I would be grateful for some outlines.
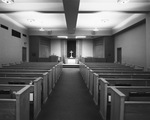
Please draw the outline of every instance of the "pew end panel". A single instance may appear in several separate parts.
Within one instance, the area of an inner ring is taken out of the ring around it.
[[[93,95],[94,97],[93,98],[96,105],[98,105],[98,101],[99,97],[98,99],[99,89],[99,84],[100,80],[98,76],[98,74],[94,73],[93,76],[94,76],[93,85]]]
[[[49,94],[48,89],[48,79],[47,81],[48,76],[48,72],[44,72],[46,73],[43,73],[43,81],[42,82],[43,86],[42,90],[43,88],[42,92],[43,90],[43,97],[42,95],[43,99],[43,103],[47,103],[46,102],[48,98],[48,92]]]
[[[49,75],[48,84],[49,94],[49,96],[52,91],[53,86],[52,83],[53,85],[52,76],[52,70],[53,69],[49,70]]]
[[[42,98],[41,92],[42,94],[42,82],[43,78],[42,77],[38,77],[35,81],[34,79],[34,95],[33,93],[34,97],[33,95],[34,99],[33,97],[34,103],[34,119],[36,119],[41,110],[41,105],[42,101],[41,97]]]
[[[89,87],[89,91],[92,96],[92,91],[93,87],[92,84],[93,86],[92,82],[93,84],[94,75],[93,70],[90,70],[90,76]]]
[[[107,99],[107,91],[108,93],[107,89],[108,91],[107,87],[108,83],[104,78],[100,78],[100,90],[99,88],[100,92],[100,100],[99,98],[100,102],[100,113],[103,119],[104,120],[106,120],[107,112],[107,104],[108,100],[107,102],[108,97]]]
[[[22,89],[16,93],[16,113],[19,113],[17,117],[16,116],[16,120],[29,120],[30,118],[30,112],[29,114],[30,110],[30,92],[32,91],[33,93],[33,90],[30,85],[25,86],[23,89]]]
[[[114,88],[116,87],[111,87],[111,120],[124,120],[124,106],[125,98],[125,94],[124,94],[117,89]]]
[[[30,92],[33,92],[33,90],[31,86],[29,85],[0,85],[1,90],[4,89],[10,90],[13,91],[12,94],[11,98],[7,99],[4,98],[0,99],[0,107],[1,105],[0,109],[1,113],[0,111],[0,120],[29,120],[30,118],[30,112],[29,114],[30,110],[29,108],[30,106],[30,99],[29,101],[30,96]]]

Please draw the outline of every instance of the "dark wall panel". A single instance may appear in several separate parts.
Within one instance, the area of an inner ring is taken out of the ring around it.
[[[71,55],[70,51],[73,51],[73,54],[72,55],[74,59],[76,56],[76,40],[68,40],[67,43],[67,57],[69,58]]]

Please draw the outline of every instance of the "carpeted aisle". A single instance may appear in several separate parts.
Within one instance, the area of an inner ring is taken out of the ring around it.
[[[42,110],[40,114],[39,115],[37,120],[101,120],[99,112],[93,101],[92,97],[89,93],[83,80],[79,72],[79,68],[63,68],[63,72],[61,77],[56,85],[47,102],[42,108]]]

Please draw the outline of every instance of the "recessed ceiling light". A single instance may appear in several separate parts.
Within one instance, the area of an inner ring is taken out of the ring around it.
[[[27,19],[27,21],[31,23],[35,21],[34,19]]]
[[[0,0],[3,2],[7,4],[13,4],[14,2],[14,0]]]
[[[81,38],[86,38],[86,36],[77,36],[75,37],[76,39]]]
[[[102,24],[103,23],[106,23],[110,21],[107,19],[101,19]]]
[[[121,4],[124,4],[130,1],[131,0],[118,0],[117,2]]]
[[[98,28],[94,28],[93,31],[99,31],[99,29]]]
[[[56,36],[59,38],[63,38],[67,39],[69,37],[67,36]]]

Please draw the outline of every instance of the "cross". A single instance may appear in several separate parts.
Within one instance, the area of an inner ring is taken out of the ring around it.
[[[73,51],[71,49],[70,54],[71,54],[70,58],[73,58],[72,53],[73,55]]]

